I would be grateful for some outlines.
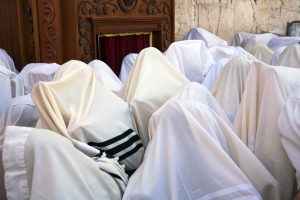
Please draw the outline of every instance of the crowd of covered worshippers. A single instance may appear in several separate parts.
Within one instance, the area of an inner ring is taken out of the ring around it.
[[[300,188],[300,68],[300,37],[279,37],[271,33],[261,34],[237,33],[232,47],[225,41],[201,28],[193,28],[182,41],[175,42],[163,53],[152,47],[144,49],[138,54],[129,54],[124,58],[118,78],[105,63],[99,60],[94,60],[88,64],[73,60],[62,65],[41,63],[32,63],[25,66],[19,74],[15,68],[12,60],[4,50],[0,50],[0,152],[0,199],[18,200],[23,199],[168,199],[176,200],[191,199],[254,199],[285,200],[292,199]]]

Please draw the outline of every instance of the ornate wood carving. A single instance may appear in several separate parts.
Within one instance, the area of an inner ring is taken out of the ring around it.
[[[173,35],[174,25],[172,20],[174,16],[172,15],[174,14],[172,8],[174,6],[172,0],[142,0],[138,1],[130,0],[81,0],[78,7],[77,13],[77,17],[78,21],[77,24],[79,37],[78,38],[79,49],[80,59],[87,62],[93,59],[95,54],[95,49],[93,41],[95,37],[92,28],[93,28],[92,19],[97,19],[120,18],[120,21],[124,21],[124,30],[129,29],[126,26],[126,20],[129,21],[132,19],[137,18],[141,19],[143,18],[156,17],[161,19],[161,30],[154,30],[161,33],[161,37],[156,37],[161,41],[162,45],[159,46],[160,50],[165,51],[170,44],[173,40]]]
[[[60,12],[61,14],[60,5],[60,0],[40,0],[36,2],[37,6],[38,26],[39,37],[40,45],[40,61],[45,62],[56,62],[60,63],[62,60],[61,27],[61,19]]]

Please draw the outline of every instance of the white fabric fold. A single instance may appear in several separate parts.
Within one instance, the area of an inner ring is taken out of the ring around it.
[[[120,72],[119,77],[122,82],[125,83],[129,75],[133,65],[134,65],[134,63],[138,55],[137,53],[131,53],[127,55],[123,58],[123,59]]]
[[[176,70],[160,51],[151,47],[145,49],[140,52],[137,58],[127,81],[124,85],[119,95],[129,104],[138,129],[138,132],[145,147],[147,146],[149,140],[148,127],[149,119],[154,112],[175,93],[184,84],[189,82],[181,73]]]
[[[0,62],[3,66],[4,65],[5,68],[14,73],[18,73],[17,69],[15,67],[14,62],[12,58],[10,56],[5,50],[0,48]]]
[[[278,58],[276,65],[283,66],[291,67],[296,68],[300,68],[300,44],[293,44],[295,45],[290,45],[285,48]]]
[[[268,42],[267,46],[272,49],[274,50],[280,47],[284,46],[288,46],[294,44],[296,44],[300,42],[300,37],[274,37],[276,38],[273,38]]]
[[[111,90],[115,92],[119,91],[122,86],[122,82],[120,80],[114,73],[108,65],[102,61],[98,60],[94,60],[89,63],[89,64],[94,70],[95,71],[96,79],[106,88]]]
[[[254,56],[259,60],[266,63],[267,64],[269,64],[271,60],[273,54],[273,50],[268,47],[267,45],[263,44],[257,44],[255,45],[254,45],[250,52],[253,56]]]

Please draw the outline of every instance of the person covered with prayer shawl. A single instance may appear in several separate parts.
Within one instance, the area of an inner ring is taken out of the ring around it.
[[[294,44],[286,47],[280,55],[277,60],[276,65],[281,66],[291,67],[296,68],[300,68],[300,44]]]
[[[127,81],[119,92],[119,96],[123,98],[129,104],[132,114],[137,126],[138,132],[145,147],[147,146],[149,140],[148,125],[149,120],[152,114],[172,96],[184,84],[189,82],[181,73],[176,70],[160,51],[151,47],[145,49],[140,52],[131,71]]]
[[[233,58],[227,63],[215,82],[211,90],[212,95],[214,96],[224,110],[231,122],[233,122],[243,94],[246,80],[252,61],[248,59],[245,55],[241,55]]]
[[[274,177],[279,183],[281,199],[290,199],[293,197],[295,180],[293,167],[282,145],[281,140],[280,131],[277,125],[278,118],[282,107],[290,94],[298,88],[300,88],[300,71],[299,69],[276,66],[273,67],[261,62],[255,61],[251,65],[245,85],[244,93],[234,121],[234,129],[235,131],[241,139],[256,156]]]
[[[297,184],[298,196],[300,193],[300,156],[299,158],[300,152],[300,87],[299,89],[289,96],[284,106],[281,110],[280,115],[278,121],[278,125],[281,135],[281,141],[284,148],[292,164],[296,171],[295,176],[296,176]]]
[[[258,44],[254,45],[252,49],[251,48],[250,53],[254,56],[259,60],[266,63],[267,64],[269,64],[271,60],[273,54],[273,50],[268,47],[267,45],[263,44]]]
[[[152,136],[145,153],[143,163],[131,177],[128,184],[123,197],[124,200],[135,199],[170,199],[174,200],[189,199],[260,199],[273,200],[280,199],[277,181],[272,176],[241,141],[226,122],[214,111],[207,106],[199,101],[182,99],[168,102],[158,114],[154,113],[149,122],[149,131]]]

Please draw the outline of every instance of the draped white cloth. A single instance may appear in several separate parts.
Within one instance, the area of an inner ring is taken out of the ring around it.
[[[53,82],[41,82],[37,83],[32,92],[32,97],[39,112],[40,116],[37,127],[51,130],[56,132],[71,140],[77,148],[88,155],[92,156],[104,152],[109,156],[114,157],[119,157],[120,163],[125,164],[127,170],[134,170],[139,166],[142,160],[144,149],[141,141],[138,135],[135,131],[134,123],[129,108],[128,104],[121,99],[111,91],[102,86],[96,79],[94,70],[88,65],[79,61],[69,61],[60,67],[55,76]]]
[[[123,58],[123,59],[120,72],[119,77],[122,82],[125,83],[129,75],[133,65],[138,55],[137,53],[131,53],[127,55]]]
[[[1,65],[2,65],[10,71],[15,73],[19,73],[18,72],[15,67],[13,60],[10,56],[5,50],[0,48],[0,61]]]
[[[295,174],[297,181],[297,185],[298,191],[300,188],[300,156],[299,158],[300,152],[300,88],[290,95],[286,102],[284,107],[281,110],[278,122],[278,126],[281,134],[281,141],[284,148],[293,166],[296,170],[296,174]]]
[[[277,61],[276,65],[283,66],[298,68],[300,68],[300,44],[292,44],[294,45],[290,45],[285,48],[278,58]]]
[[[149,131],[152,132],[153,137],[147,148],[143,162],[130,179],[124,194],[123,199],[170,199],[174,200],[181,199],[259,199],[279,199],[279,194],[277,182],[241,141],[232,130],[216,113],[206,106],[196,101],[190,101],[180,100],[178,101],[172,101],[166,105],[159,116],[153,116],[150,120]],[[158,123],[152,123],[153,118],[159,117]]]
[[[252,61],[243,55],[239,56],[233,58],[227,63],[215,82],[211,90],[212,94],[219,103],[224,110],[228,117],[231,122],[233,123],[236,113],[243,95],[246,80]]]
[[[300,41],[300,37],[274,37],[276,38],[272,38],[268,43],[267,46],[272,49],[274,50],[280,47],[284,46],[288,46],[294,44],[298,44]]]
[[[281,143],[280,136],[280,132],[276,123],[278,119],[280,111],[285,102],[287,97],[296,89],[300,87],[300,71],[299,69],[276,66],[276,67],[269,66],[260,62],[254,62],[251,66],[247,78],[243,97],[234,122],[234,127],[235,131],[246,145],[251,149],[257,157],[271,173],[280,185],[281,199],[291,199],[293,193],[294,179],[294,170]]]
[[[215,46],[209,48],[209,51],[215,62],[216,62],[221,59],[225,59],[224,58],[230,59],[239,55],[245,55],[250,59],[255,60],[256,58],[248,52],[244,50],[244,49],[240,47],[228,46]]]
[[[184,38],[184,40],[202,40],[204,41],[206,46],[208,47],[215,46],[219,46],[228,45],[226,41],[220,38],[214,34],[202,28],[198,27],[193,27],[195,28],[191,28],[189,32],[188,32]]]
[[[96,78],[104,87],[113,91],[116,92],[120,90],[122,86],[122,82],[120,80],[114,73],[108,65],[102,61],[98,60],[94,60],[89,63],[89,65],[94,69],[96,77]]]
[[[123,168],[113,159],[101,158],[94,160],[76,149],[68,139],[54,132],[48,130],[23,127],[18,127],[10,126],[6,129],[3,153],[3,163],[5,171],[5,184],[8,200],[24,200],[30,199],[34,200],[45,199],[58,199],[62,200],[73,199],[121,199],[127,180],[127,176],[124,172]]]
[[[138,132],[145,147],[147,146],[149,140],[148,127],[149,119],[154,112],[174,94],[175,94],[182,85],[189,82],[181,73],[176,70],[160,51],[151,47],[141,51],[135,62],[127,81],[120,92],[120,96],[127,102],[129,103],[131,110],[137,126]]]
[[[59,65],[55,63],[48,64],[44,63],[33,63],[26,65],[22,70],[12,81],[12,85],[13,89],[12,88],[13,93],[13,97],[20,96],[28,94],[30,94],[35,84],[39,81],[44,81],[44,82],[48,81],[52,81],[54,76],[60,65]]]
[[[12,98],[12,91],[11,80],[17,75],[13,72],[0,65],[0,95],[1,99],[0,104],[0,119],[6,108],[9,104]]]
[[[180,41],[172,43],[169,47],[164,53],[166,57],[173,65],[177,69],[191,81],[200,83],[203,81],[204,77],[208,72],[215,62],[214,61],[203,41],[199,40],[183,40],[185,41]]]
[[[273,54],[273,50],[268,47],[267,45],[263,44],[257,44],[255,45],[254,45],[250,52],[253,56],[254,56],[259,60],[265,62],[267,64],[269,64],[271,60]]]

